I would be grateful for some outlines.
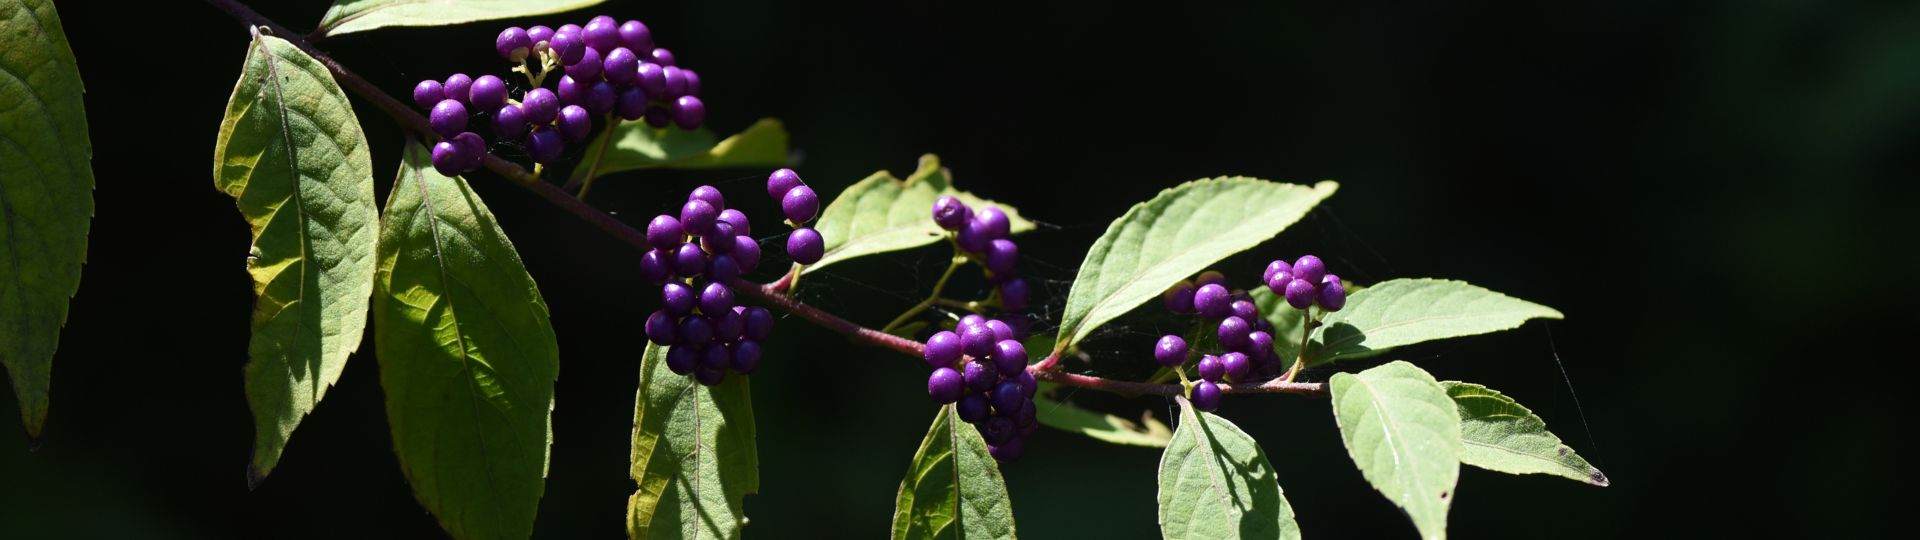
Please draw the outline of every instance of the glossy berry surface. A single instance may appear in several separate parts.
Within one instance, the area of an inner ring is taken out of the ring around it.
[[[488,111],[498,109],[506,104],[508,97],[508,90],[504,81],[495,75],[483,75],[473,81],[469,91],[469,103],[479,110]]]
[[[1225,374],[1225,367],[1217,356],[1213,355],[1205,355],[1196,364],[1196,371],[1200,378],[1207,381],[1219,381]]]
[[[1025,279],[1016,277],[1003,282],[998,287],[1002,308],[1006,310],[1016,312],[1027,310],[1030,292],[1028,283]]]
[[[794,187],[786,192],[781,199],[781,206],[784,216],[790,221],[796,223],[805,223],[809,221],[817,214],[819,203],[818,197],[810,187],[805,185],[800,185]]]
[[[783,200],[788,191],[802,184],[802,180],[796,172],[791,169],[783,168],[774,171],[769,175],[766,186],[769,197],[777,201]]]
[[[1209,318],[1223,318],[1231,315],[1231,294],[1224,286],[1218,283],[1209,283],[1200,286],[1195,290],[1193,303],[1196,310],[1202,315]]]
[[[996,343],[991,357],[997,370],[1004,375],[1016,375],[1024,370],[1028,362],[1029,358],[1024,346],[1018,341],[1013,339],[1005,339]]]
[[[538,163],[549,164],[558,160],[561,156],[565,147],[562,136],[555,129],[541,128],[533,131],[528,137],[528,152],[531,158]]]
[[[588,137],[591,127],[590,115],[586,109],[578,105],[569,105],[561,108],[556,124],[561,135],[570,142],[578,142],[583,141]]]
[[[1321,259],[1313,255],[1304,255],[1294,262],[1291,268],[1293,277],[1305,281],[1310,284],[1318,284],[1327,274],[1327,268]]]
[[[818,232],[810,228],[801,228],[793,231],[789,236],[787,242],[787,253],[796,262],[802,264],[811,264],[820,260],[824,255],[824,240]]]
[[[1194,407],[1203,411],[1212,411],[1218,408],[1221,398],[1221,391],[1215,383],[1208,381],[1202,381],[1194,384],[1189,398]]]
[[[951,367],[958,361],[963,353],[963,348],[960,336],[950,331],[941,331],[934,334],[926,340],[923,357],[930,367]]]
[[[444,99],[433,107],[429,114],[429,125],[434,132],[449,139],[464,131],[468,118],[467,108],[460,101],[453,99]]]
[[[947,195],[937,198],[932,207],[932,217],[936,224],[947,231],[955,231],[964,226],[971,215],[969,208],[956,197]]]
[[[695,96],[680,96],[674,100],[674,105],[672,109],[672,117],[674,124],[683,129],[691,130],[699,128],[704,122],[706,115],[706,109],[703,101]]]
[[[445,99],[442,82],[433,80],[423,80],[416,84],[412,92],[412,97],[416,106],[424,110],[430,110],[442,100]]]
[[[530,52],[534,42],[527,31],[519,27],[509,27],[497,35],[495,45],[496,51],[504,60],[514,63],[519,63],[526,59]]]
[[[1317,294],[1317,303],[1324,309],[1328,311],[1338,311],[1342,309],[1346,300],[1346,292],[1344,286],[1337,275],[1328,274],[1324,279]]]
[[[442,85],[445,99],[451,99],[464,102],[468,97],[473,79],[465,74],[456,73],[448,77]]]
[[[1188,346],[1184,339],[1176,335],[1169,334],[1161,337],[1156,343],[1154,349],[1154,357],[1157,364],[1167,367],[1177,366],[1185,362],[1188,350]]]
[[[1317,292],[1315,287],[1305,279],[1297,278],[1287,284],[1283,294],[1288,304],[1298,309],[1305,309],[1313,305],[1317,298]]]
[[[1194,303],[1195,288],[1190,282],[1182,280],[1169,287],[1162,295],[1163,306],[1171,312],[1178,314],[1191,314],[1195,312]]]
[[[927,387],[928,394],[938,403],[944,404],[956,402],[961,396],[964,390],[964,381],[962,375],[954,369],[947,367],[941,367],[934,370],[928,378]]]

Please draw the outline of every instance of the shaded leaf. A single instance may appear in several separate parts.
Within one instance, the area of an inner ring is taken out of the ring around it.
[[[397,458],[416,496],[454,538],[524,538],[530,535],[543,491],[551,438],[550,416],[559,362],[557,344],[546,305],[515,249],[485,205],[462,179],[442,176],[432,168],[427,148],[410,141],[382,219],[377,292],[374,297],[375,342],[389,423]]]
[[[891,537],[895,539],[953,538],[975,539],[1015,537],[1015,526],[1010,503],[1000,471],[978,431],[958,419],[953,405],[941,407],[902,482],[897,495]]]
[[[1101,413],[1081,408],[1066,402],[1052,399],[1048,393],[1052,383],[1041,383],[1041,390],[1034,398],[1037,419],[1042,424],[1065,431],[1082,434],[1097,440],[1116,444],[1151,447],[1166,447],[1173,434],[1170,428],[1153,417],[1150,412],[1143,413],[1138,423],[1114,415]]]
[[[1392,348],[1426,341],[1475,335],[1516,328],[1526,321],[1534,318],[1561,319],[1562,315],[1552,308],[1517,299],[1460,281],[1422,278],[1389,280],[1351,294],[1343,310],[1326,314],[1309,347],[1308,366],[1342,359],[1368,356]]]
[[[1395,361],[1356,374],[1336,373],[1329,382],[1334,414],[1348,453],[1369,483],[1409,514],[1423,538],[1445,538],[1446,518],[1457,477],[1462,445],[1460,419],[1453,402],[1431,375],[1407,362]]]
[[[1463,451],[1461,461],[1481,468],[1513,474],[1550,474],[1598,486],[1609,486],[1608,478],[1546,429],[1544,420],[1508,396],[1481,385],[1454,381],[1442,381],[1441,384],[1457,406],[1462,422]]]
[[[8,372],[28,438],[40,436],[49,406],[52,361],[69,309],[68,300],[76,293],[86,255],[90,218],[93,214],[91,148],[82,95],[82,83],[60,19],[50,0],[0,0],[0,247],[0,316],[0,362]]]
[[[654,128],[642,122],[621,122],[611,135],[603,133],[581,152],[583,156],[594,156],[610,135],[615,141],[614,146],[608,149],[593,173],[597,176],[631,170],[653,168],[691,169],[773,167],[783,166],[788,160],[789,136],[780,121],[768,118],[760,120],[741,132],[719,141],[709,129],[683,130],[676,127]],[[589,168],[584,162],[574,168],[571,178],[575,181],[584,181]]]
[[[1177,398],[1181,408],[1177,427],[1159,465],[1159,522],[1163,539],[1300,538],[1300,533],[1290,505],[1277,482],[1277,474],[1256,442],[1227,419],[1195,409],[1185,398]]]
[[[708,387],[696,383],[691,377],[672,373],[664,363],[666,348],[649,343],[641,362],[641,382],[636,395],[630,475],[639,485],[628,501],[627,528],[631,538],[739,538],[746,523],[744,497],[759,490],[756,430],[747,376],[730,375],[718,386]]]
[[[815,226],[825,239],[825,251],[821,260],[805,268],[806,272],[817,271],[834,263],[861,256],[908,249],[938,242],[948,233],[932,221],[931,211],[933,202],[941,195],[953,195],[977,210],[985,205],[997,207],[1008,213],[1013,235],[1034,229],[1034,224],[1023,218],[1015,208],[1002,203],[986,200],[953,188],[951,172],[940,166],[937,156],[928,154],[921,157],[916,171],[903,182],[884,170],[877,172],[847,188],[829,204]]]
[[[219,131],[214,160],[215,185],[233,198],[255,237],[247,261],[256,296],[248,363],[245,369],[246,392],[255,420],[256,434],[249,479],[256,483],[271,471],[292,431],[340,376],[349,355],[360,346],[374,283],[377,219],[368,148],[348,100],[325,67],[290,43],[272,36],[254,37]]]
[[[1201,271],[1218,260],[1247,249],[1277,235],[1338,188],[1334,182],[1324,181],[1310,187],[1242,177],[1223,177],[1189,182],[1162,192],[1153,199],[1136,205],[1113,222],[1093,245],[1080,267],[1063,312],[1056,351],[1074,345],[1101,325],[1158,296],[1174,282]]]
[[[453,25],[479,21],[526,17],[564,12],[599,4],[605,0],[337,0],[324,15],[314,35],[331,36],[388,27],[431,26]]]

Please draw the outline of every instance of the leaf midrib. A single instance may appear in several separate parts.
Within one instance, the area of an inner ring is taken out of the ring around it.
[[[289,109],[279,73],[279,59],[267,37],[259,37],[258,42],[268,69],[269,84],[273,91],[274,109],[280,117],[279,128],[287,154],[289,177],[293,184],[290,194],[298,220],[299,269],[296,301],[301,303],[294,317],[304,319],[303,315],[308,312],[307,283],[312,248],[310,236],[308,232],[309,218],[304,202],[302,180],[299,170],[298,150],[290,130]],[[291,367],[293,351],[298,350],[301,337],[304,332],[304,324],[294,324],[290,345],[283,350],[289,353],[281,358]],[[325,382],[313,385],[312,402],[317,402],[324,391]],[[326,350],[323,342],[317,352],[320,363],[325,364]],[[248,185],[253,185],[250,177]]]

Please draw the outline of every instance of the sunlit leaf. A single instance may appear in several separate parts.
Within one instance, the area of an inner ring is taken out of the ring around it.
[[[698,384],[689,376],[672,373],[664,363],[666,348],[649,344],[641,361],[641,381],[636,395],[630,474],[639,486],[628,500],[627,527],[630,538],[739,538],[746,523],[744,497],[759,491],[756,431],[747,376],[730,375],[714,388]]]
[[[1015,527],[1010,503],[1000,471],[985,442],[975,428],[960,421],[952,405],[941,407],[898,490],[891,535],[895,539],[951,538],[962,539],[995,539],[1015,537]]]
[[[582,150],[583,162],[574,168],[571,178],[576,182],[584,181],[590,167],[596,177],[629,170],[656,168],[692,169],[733,168],[772,168],[784,165],[788,159],[789,136],[780,122],[774,119],[762,119],[739,133],[718,141],[709,129],[683,130],[676,127],[654,128],[642,122],[622,122],[610,135],[602,134]],[[613,146],[607,149],[595,168],[587,164],[610,136],[615,141]]]
[[[1013,235],[1034,229],[1033,223],[1022,217],[1015,208],[1002,203],[986,200],[953,188],[951,172],[941,166],[936,156],[928,154],[921,157],[916,171],[903,181],[884,171],[877,172],[846,189],[828,205],[815,227],[825,239],[824,258],[804,269],[809,272],[816,271],[838,262],[862,256],[913,248],[939,242],[948,234],[932,221],[931,211],[933,202],[941,195],[953,195],[976,210],[988,205],[999,208],[1008,214]]]
[[[1442,385],[1458,407],[1462,421],[1463,451],[1461,462],[1481,468],[1513,474],[1549,474],[1599,486],[1610,485],[1607,477],[1545,428],[1545,421],[1507,395],[1481,385],[1454,381],[1441,381]]]
[[[1410,516],[1423,538],[1436,539],[1445,537],[1446,519],[1457,477],[1462,447],[1460,417],[1445,390],[1426,372],[1405,361],[1395,361],[1356,374],[1336,373],[1329,383],[1334,414],[1348,453],[1369,483]]]
[[[1042,390],[1033,398],[1038,421],[1042,424],[1065,431],[1082,434],[1097,440],[1116,444],[1151,447],[1166,447],[1173,434],[1171,429],[1148,413],[1143,413],[1139,422],[1081,408],[1069,403],[1053,399],[1048,394],[1051,383],[1041,383]]]
[[[1276,473],[1256,441],[1226,419],[1195,409],[1185,398],[1178,398],[1181,418],[1159,465],[1159,522],[1163,538],[1207,540],[1229,538],[1267,539],[1272,538],[1297,539],[1301,536],[1290,505],[1279,486]]]
[[[1344,359],[1367,356],[1392,348],[1433,340],[1475,335],[1516,328],[1530,319],[1562,319],[1561,313],[1551,308],[1511,297],[1460,281],[1433,279],[1396,279],[1383,282],[1351,294],[1343,310],[1325,314],[1308,349],[1308,366]]]
[[[489,20],[527,17],[557,13],[579,9],[601,3],[606,0],[337,0],[324,15],[315,34],[323,37],[388,27],[427,26],[442,26]]]

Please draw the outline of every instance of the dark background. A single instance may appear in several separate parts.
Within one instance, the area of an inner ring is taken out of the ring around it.
[[[1364,282],[1411,276],[1455,277],[1564,310],[1567,321],[1401,351],[1440,377],[1482,382],[1515,396],[1613,479],[1612,488],[1463,468],[1450,528],[1462,537],[1615,537],[1634,533],[1870,537],[1891,533],[1894,488],[1907,452],[1898,368],[1913,358],[1897,341],[1912,331],[1916,141],[1920,122],[1920,7],[1911,2],[1641,2],[1555,4],[1253,2],[1124,9],[1103,2],[709,3],[618,2],[597,11],[643,20],[704,79],[712,127],[730,133],[761,117],[780,117],[792,132],[803,176],[826,196],[880,168],[906,175],[919,153],[938,152],[964,188],[1005,202],[1050,225],[1021,242],[1049,310],[1057,310],[1083,250],[1126,207],[1182,181],[1223,174],[1343,182],[1340,194],[1277,239],[1219,266],[1242,284],[1270,258],[1316,252],[1340,274]],[[59,2],[85,80],[98,184],[89,261],[55,364],[53,406],[42,448],[30,453],[21,429],[0,426],[0,537],[434,537],[441,533],[412,497],[391,453],[371,339],[290,444],[275,474],[250,493],[244,478],[252,426],[240,385],[248,333],[247,226],[209,180],[215,131],[248,41],[243,26],[197,1],[135,7]],[[786,319],[754,384],[763,490],[747,500],[754,537],[879,537],[886,531],[896,485],[931,416],[919,363]],[[637,281],[632,251],[494,177],[473,182],[513,237],[551,306],[562,353],[550,474],[538,524],[540,537],[617,537],[630,487],[626,463],[641,321],[657,298]],[[1155,536],[1155,452],[1043,429],[1006,473],[1021,533],[1034,538]],[[1263,443],[1307,535],[1410,537],[1412,524],[1366,484],[1344,454],[1324,399],[1279,396],[1230,398],[1222,411]],[[322,47],[396,96],[420,78],[503,71],[489,44],[505,22],[344,35]],[[875,325],[920,297],[945,255],[930,249],[848,263],[803,284],[805,299]],[[626,174],[603,182],[590,201],[637,224],[707,181],[771,224],[757,171]],[[1087,346],[1105,362],[1141,362],[1163,319],[1124,319]],[[360,103],[383,198],[402,137],[389,120]],[[319,21],[325,2],[259,2],[265,14],[301,31]],[[1169,410],[1165,399],[1118,399],[1082,393],[1075,400],[1123,414]],[[510,24],[585,22],[585,13]],[[0,418],[18,417],[8,394]]]

